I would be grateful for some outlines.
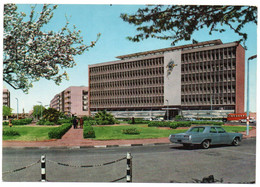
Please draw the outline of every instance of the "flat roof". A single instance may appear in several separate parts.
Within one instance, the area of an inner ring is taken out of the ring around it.
[[[218,45],[223,44],[221,40],[219,39],[215,40],[207,41],[203,42],[199,42],[195,44],[190,44],[179,46],[165,48],[161,49],[153,50],[149,51],[141,52],[130,54],[119,56],[115,57],[121,59],[122,59],[134,57],[145,55],[154,54],[163,52],[176,50],[183,49],[183,50],[188,49],[203,47],[213,45]]]

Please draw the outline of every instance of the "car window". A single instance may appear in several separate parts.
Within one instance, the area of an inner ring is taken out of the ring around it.
[[[210,129],[210,133],[217,133],[217,129],[216,131],[215,127],[211,127]]]
[[[221,127],[216,127],[216,128],[219,134],[220,133],[225,133],[225,130]]]
[[[203,132],[205,128],[203,127],[195,127],[191,129],[190,128],[189,132],[195,132],[199,133]]]

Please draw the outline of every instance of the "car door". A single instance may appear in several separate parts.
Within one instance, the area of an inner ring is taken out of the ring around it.
[[[221,127],[216,127],[217,131],[218,131],[219,141],[220,144],[228,144],[229,142],[229,134]]]
[[[209,131],[211,139],[211,144],[220,144],[220,138],[218,132],[215,127],[210,127],[210,131]]]

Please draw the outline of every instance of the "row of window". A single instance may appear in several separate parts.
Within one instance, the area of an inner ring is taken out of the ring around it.
[[[186,94],[199,93],[233,93],[235,92],[236,88],[235,84],[232,84],[231,86],[230,82],[227,84],[218,84],[214,86],[214,85],[209,83],[207,84],[198,84],[182,85],[181,92],[182,90],[182,94]]]
[[[95,81],[110,80],[127,79],[129,79],[139,77],[156,76],[163,76],[164,72],[164,71],[163,67],[159,67],[155,68],[141,69],[129,71],[124,71],[112,73],[108,73],[108,72],[103,74],[95,75],[90,75],[90,81]]]
[[[137,79],[131,80],[114,81],[112,82],[91,83],[90,86],[90,90],[103,89],[110,89],[122,87],[136,87],[141,86],[158,85],[163,85],[164,81],[163,77],[154,77],[152,78]]]
[[[138,105],[147,106],[154,105],[158,105],[162,106],[164,101],[163,100],[163,96],[157,96],[155,97],[140,97],[126,98],[108,99],[96,99],[91,101],[91,108],[95,108],[95,106],[101,107],[108,106],[112,107],[117,105],[124,106],[134,106]]]
[[[149,67],[154,66],[163,65],[164,61],[163,62],[163,57],[158,57],[160,58],[153,58],[142,60],[135,61],[125,62],[114,64],[101,66],[95,67],[90,67],[90,73],[97,73],[110,71],[121,70],[136,68]]]
[[[231,94],[227,96],[226,95],[224,96],[220,94],[215,94],[213,95],[186,95],[188,96],[183,95],[181,99],[182,104],[185,105],[192,105],[196,104],[207,105],[216,104],[220,105],[229,104],[235,104],[235,95],[233,94]]]
[[[230,47],[228,48],[223,48],[211,50],[195,52],[193,53],[187,53],[182,55],[182,62],[184,63],[189,62],[193,62],[207,60],[215,60],[222,59],[235,58],[236,56],[236,47]]]
[[[160,94],[160,95],[164,93],[164,90],[162,86],[158,87],[148,87],[144,88],[128,89],[124,89],[101,91],[92,91],[90,92],[91,96],[91,100],[92,99],[96,97],[113,97],[124,96],[122,97],[129,96],[134,97],[142,95],[149,95],[149,96],[153,95]]]
[[[206,72],[215,71],[232,70],[236,68],[236,60],[234,59],[229,59],[227,60],[209,61],[194,63],[182,64],[181,68],[183,73],[199,72],[208,71]]]
[[[192,74],[188,74],[182,75],[182,80],[181,78],[182,83],[197,83],[214,82],[218,82],[235,81],[236,79],[236,72],[234,71],[226,71],[224,72],[209,72]]]

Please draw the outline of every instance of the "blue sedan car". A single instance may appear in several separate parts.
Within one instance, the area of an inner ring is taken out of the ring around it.
[[[185,146],[196,145],[196,144],[200,145],[205,149],[209,148],[210,145],[229,144],[231,144],[237,146],[242,140],[242,136],[244,136],[240,133],[228,133],[220,126],[193,126],[195,127],[191,127],[188,131],[184,133],[172,134],[169,137],[170,142],[174,143],[183,144],[183,146]]]

